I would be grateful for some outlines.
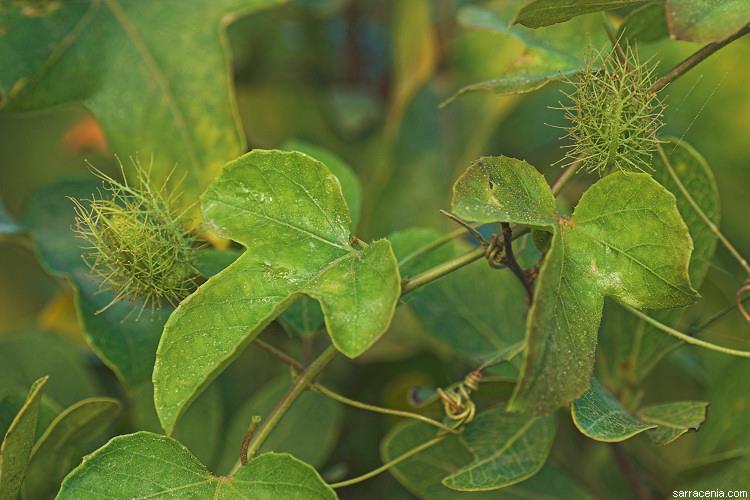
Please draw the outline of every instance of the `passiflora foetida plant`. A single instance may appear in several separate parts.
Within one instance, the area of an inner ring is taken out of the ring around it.
[[[742,1],[657,0],[583,1],[545,0],[488,2],[401,0],[391,2],[223,0],[0,1],[0,129],[1,193],[8,207],[0,212],[3,320],[0,336],[0,499],[207,498],[295,499],[638,498],[744,495],[750,487],[750,384],[750,266],[747,262],[747,87],[742,73],[749,53],[750,5]]]

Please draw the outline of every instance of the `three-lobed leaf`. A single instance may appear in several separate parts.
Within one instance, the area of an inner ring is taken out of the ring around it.
[[[588,388],[594,362],[597,332],[601,317],[604,297],[608,295],[632,307],[654,309],[684,306],[693,302],[698,296],[689,283],[688,265],[693,245],[686,227],[676,207],[675,197],[646,174],[617,172],[601,179],[584,193],[571,218],[559,216],[552,209],[552,195],[543,178],[532,166],[519,160],[501,157],[479,159],[461,176],[454,187],[453,211],[465,219],[480,222],[514,222],[540,227],[552,232],[553,236],[536,284],[534,300],[527,319],[526,336],[527,349],[522,374],[508,407],[538,414],[547,413],[576,399]],[[535,204],[515,203],[510,198],[522,187],[522,200],[528,197],[527,193],[541,197]]]
[[[235,106],[229,70],[225,26],[238,15],[250,13],[279,4],[281,0],[216,0],[185,3],[178,0],[155,2],[147,0],[93,0],[85,2],[64,2],[50,6],[31,7],[14,1],[0,10],[0,21],[5,33],[0,39],[0,107],[23,111],[38,109],[71,102],[81,102],[93,112],[104,130],[110,149],[123,158],[139,155],[143,158],[155,157],[154,173],[164,178],[175,165],[186,174],[185,189],[188,195],[196,197],[227,161],[241,153],[245,145]],[[200,54],[200,64],[184,64],[196,54]]]
[[[328,333],[337,349],[349,357],[357,356],[369,348],[387,329],[400,294],[400,280],[397,263],[388,241],[382,240],[361,246],[352,242],[350,216],[338,181],[323,164],[302,153],[256,150],[229,163],[220,177],[213,182],[202,197],[204,217],[216,232],[245,246],[247,250],[227,268],[210,279],[180,305],[168,320],[158,348],[153,377],[157,412],[164,428],[170,433],[180,414],[200,391],[258,335],[260,331],[283,312],[292,301],[302,296],[312,297],[320,303]]]
[[[336,498],[335,494],[323,481],[313,468],[287,454],[269,453],[258,456],[227,477],[215,476],[183,446],[171,438],[146,432],[141,432],[117,437],[89,456],[65,478],[57,498],[61,500],[73,499],[78,500],[96,499],[104,497],[131,498],[171,497],[185,499],[232,499],[236,498],[306,500],[331,500]]]

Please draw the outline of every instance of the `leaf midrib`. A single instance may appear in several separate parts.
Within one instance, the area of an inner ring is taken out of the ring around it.
[[[325,237],[313,232],[310,230],[266,214],[253,211],[246,206],[235,204],[223,198],[214,198],[215,202],[240,211],[256,217],[264,219],[268,221],[298,232],[338,249],[348,252],[353,252],[353,248],[344,246],[336,242],[330,240]],[[235,240],[247,245],[245,241],[241,241],[239,239]]]

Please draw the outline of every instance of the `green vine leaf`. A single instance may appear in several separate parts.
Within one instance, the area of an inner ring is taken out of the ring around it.
[[[29,389],[12,388],[6,388],[0,391],[0,436],[4,436],[10,427],[12,422],[23,407],[26,402],[29,391]],[[38,413],[36,431],[37,436],[41,435],[55,417],[61,410],[58,404],[44,393],[41,397]]]
[[[708,403],[703,401],[681,401],[650,405],[640,409],[637,416],[644,422],[659,425],[656,429],[650,430],[646,434],[653,443],[659,445],[669,444],[690,430],[698,430],[706,419]]]
[[[349,210],[351,221],[351,230],[355,231],[359,222],[362,202],[362,190],[359,180],[351,167],[330,151],[299,141],[287,141],[284,145],[284,149],[301,152],[321,162],[328,167],[338,179],[341,185],[342,192]],[[301,297],[300,299],[292,303],[279,319],[284,328],[293,333],[304,336],[311,336],[317,333],[322,327],[324,323],[324,318],[319,304],[314,300],[308,297]]]
[[[545,414],[578,398],[588,387],[593,367],[597,332],[601,317],[604,296],[609,296],[637,308],[656,309],[685,306],[695,301],[699,294],[690,285],[688,266],[693,246],[687,229],[677,209],[674,196],[646,174],[617,172],[601,179],[584,193],[571,218],[561,217],[552,210],[552,194],[540,173],[527,163],[506,157],[478,159],[455,183],[452,203],[454,212],[465,219],[478,222],[514,222],[540,227],[552,232],[553,237],[538,278],[533,303],[527,319],[526,336],[527,347],[522,375],[509,405],[510,409]],[[511,199],[519,189],[523,191],[522,200],[528,198],[527,191],[540,198],[528,208]]]
[[[443,484],[452,489],[462,491],[482,491],[503,488],[525,480],[537,473],[546,462],[555,434],[555,425],[553,416],[535,417],[509,413],[500,408],[495,408],[481,413],[466,427],[461,436],[462,440],[474,457],[473,461],[443,479]]]
[[[67,473],[80,461],[87,445],[110,425],[120,412],[121,406],[119,402],[110,398],[89,398],[74,404],[58,414],[34,446],[29,463],[23,490],[25,498],[52,498],[60,483]]]
[[[603,355],[598,366],[601,379],[615,390],[622,383],[638,384],[675,344],[674,340],[615,304],[607,304],[602,325],[601,346]],[[673,138],[665,138],[663,147],[676,176],[709,219],[718,227],[720,223],[720,203],[718,190],[712,170],[703,157],[686,142]],[[699,288],[704,281],[717,245],[717,237],[705,223],[690,203],[658,155],[654,160],[654,178],[676,197],[677,207],[688,228],[694,246],[690,261],[689,270],[690,281],[695,288]],[[683,311],[652,311],[649,315],[666,324],[675,324]]]
[[[181,498],[211,498],[215,499],[256,498],[282,498],[290,500],[334,500],[337,496],[323,481],[313,468],[288,454],[268,453],[257,457],[228,477],[214,476],[185,448],[178,442],[168,437],[144,432],[117,437],[89,456],[65,478],[58,496],[58,500],[85,500],[105,497],[128,498],[142,498],[177,495]]]
[[[368,349],[388,328],[401,291],[397,263],[388,240],[379,240],[363,248],[351,242],[349,213],[338,181],[323,164],[302,153],[255,150],[228,164],[220,177],[211,184],[202,198],[204,218],[219,235],[235,240],[248,248],[234,263],[204,284],[181,304],[167,322],[159,346],[154,370],[155,404],[164,429],[171,432],[180,414],[209,381],[221,371],[273,320],[296,298],[307,294],[321,304],[328,332],[337,349],[349,357],[356,357]]]
[[[538,28],[564,22],[581,15],[642,4],[650,0],[533,0],[522,7],[513,22],[532,28]]]
[[[449,476],[473,460],[472,454],[458,437],[450,436],[439,443],[393,467],[390,471],[402,485],[418,497],[433,500],[489,500],[498,498],[498,492],[488,492],[484,491],[472,492],[456,491],[448,488],[441,482],[443,477]],[[592,498],[589,494],[548,460],[543,468],[532,478],[502,490],[502,498],[513,500],[547,498],[550,491],[555,491],[555,497],[564,500],[584,500]],[[381,455],[384,461],[389,461],[435,437],[434,427],[418,422],[407,422],[396,426],[390,431],[381,443]]]
[[[591,439],[603,442],[621,442],[650,429],[655,429],[657,425],[644,422],[632,416],[609,391],[602,386],[596,379],[592,379],[590,388],[584,393],[582,397],[574,401],[571,406],[571,414],[573,422],[580,432]]]
[[[295,140],[291,140],[284,143],[283,149],[287,151],[297,151],[305,154],[319,161],[328,167],[331,172],[339,181],[341,185],[341,189],[349,211],[351,222],[351,230],[356,231],[360,218],[362,202],[362,188],[359,180],[356,174],[351,167],[335,154],[329,150],[301,141]]]
[[[653,2],[642,6],[632,11],[626,18],[619,28],[616,37],[623,44],[627,43],[633,45],[638,42],[653,42],[667,37],[669,33],[666,21],[664,4],[661,2]]]
[[[515,62],[501,75],[493,79],[472,84],[464,87],[442,104],[445,104],[466,93],[476,91],[489,91],[502,95],[509,95],[530,92],[541,88],[550,82],[572,76],[585,68],[587,54],[593,49],[600,49],[607,46],[608,42],[601,28],[601,18],[597,16],[581,17],[562,25],[533,30],[520,26],[510,26],[512,15],[512,5],[498,10],[491,10],[476,6],[464,6],[459,11],[459,23],[468,28],[485,30],[518,39],[525,45],[525,49]]]
[[[71,341],[60,335],[42,331],[37,331],[10,336],[0,339],[0,388],[26,391],[38,378],[49,376],[49,380],[45,386],[45,394],[57,403],[64,405],[72,404],[81,399],[93,396],[99,392],[95,378],[87,368],[83,352]]]
[[[574,423],[580,432],[592,439],[603,442],[620,442],[642,433],[649,438],[651,442],[657,445],[665,445],[671,443],[691,429],[696,430],[705,422],[708,403],[700,401],[681,401],[655,404],[641,408],[637,413],[637,417],[628,412],[613,395],[596,380],[591,379],[591,386],[582,397],[573,402],[571,406],[571,415]]]
[[[62,180],[48,185],[35,192],[29,199],[25,207],[24,220],[42,263],[50,273],[67,278],[76,291],[76,304],[83,327],[86,340],[93,350],[127,387],[133,388],[150,381],[156,350],[163,326],[172,309],[168,307],[146,312],[139,318],[137,312],[143,304],[136,302],[119,302],[98,314],[96,313],[112,301],[114,294],[101,288],[101,281],[91,273],[81,256],[87,244],[71,230],[74,224],[73,204],[68,198],[88,199],[100,186],[99,182],[84,180]],[[60,401],[67,405],[73,401]]]
[[[0,449],[0,498],[7,499],[13,499],[17,498],[22,486],[36,437],[37,423],[39,415],[42,392],[47,381],[47,376],[35,381],[31,387],[25,401],[5,432]]]
[[[261,453],[269,451],[286,452],[314,467],[323,466],[334,447],[340,430],[343,416],[343,407],[333,400],[315,391],[305,391],[293,404],[275,428],[259,451]],[[291,386],[290,376],[285,375],[271,381],[235,412],[225,432],[224,452],[218,468],[220,472],[229,471],[238,460],[240,445],[253,415],[257,415],[264,419]]]
[[[724,0],[720,2],[708,2],[704,0],[666,0],[665,8],[669,30],[674,39],[703,43],[708,43],[722,40],[738,31],[750,22],[750,3],[744,0]]]
[[[246,146],[235,107],[229,71],[225,27],[233,18],[279,4],[280,0],[220,0],[190,4],[175,0],[163,2],[106,0],[93,0],[86,2],[61,2],[52,8],[40,7],[35,11],[18,1],[3,7],[0,18],[5,34],[0,40],[0,106],[13,110],[34,110],[70,102],[81,102],[95,114],[105,132],[111,151],[125,158],[137,154],[155,157],[154,175],[162,179],[175,165],[186,174],[185,188],[188,200],[198,195],[226,161],[240,154]],[[200,64],[184,64],[186,60],[200,53]],[[196,32],[189,36],[183,36],[187,29]],[[199,25],[206,29],[192,30]]]

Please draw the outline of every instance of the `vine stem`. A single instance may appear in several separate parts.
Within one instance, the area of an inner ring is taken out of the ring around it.
[[[718,352],[739,357],[750,358],[750,351],[743,351],[729,348],[701,340],[679,331],[662,323],[655,319],[630,306],[623,304],[623,307],[643,320],[660,330],[681,340],[686,343],[694,345]]]
[[[377,468],[371,471],[356,477],[336,483],[328,484],[332,488],[340,488],[359,483],[378,475],[406,460],[439,443],[448,436],[445,434],[439,434],[438,436],[408,451]]]
[[[410,279],[402,281],[401,294],[402,296],[416,289],[440,278],[458,269],[482,258],[485,256],[485,247],[479,246],[464,254],[444,262]]]
[[[699,325],[688,330],[691,336],[696,336],[729,313],[737,309],[737,304],[731,304],[714,314]],[[643,371],[644,374],[650,373],[654,368],[659,363],[666,357],[684,344],[680,342],[678,342],[668,346],[656,355],[652,359],[646,366]],[[750,296],[746,296],[739,304],[743,304],[750,301]],[[639,380],[641,380],[646,376],[642,375]]]
[[[344,396],[329,389],[321,384],[313,383],[311,388],[332,399],[344,404],[357,408],[378,413],[407,418],[423,422],[438,428],[448,433],[457,434],[457,430],[440,422],[420,414],[383,407],[370,404],[351,399]]]
[[[293,385],[283,397],[249,442],[247,450],[247,457],[252,458],[258,451],[283,416],[303,391],[314,383],[314,379],[335,356],[337,352],[334,346],[330,346],[303,370]],[[485,248],[480,246],[462,255],[442,263],[418,275],[412,279],[402,281],[402,296],[485,256]],[[442,439],[444,435],[414,449],[371,473],[366,477],[356,478],[352,481],[363,480],[378,474],[398,463],[399,458],[405,460]],[[555,196],[570,179],[578,168],[578,162],[573,162],[550,187]],[[286,362],[294,361],[290,357],[266,343],[262,348]],[[397,411],[357,402],[336,394],[341,401],[354,402],[361,408],[386,410],[391,414]],[[464,233],[466,229],[461,227],[461,232],[455,231],[441,238],[434,248]],[[401,416],[426,421],[427,417],[407,412],[399,412]],[[523,227],[513,233],[513,240],[531,231],[529,227]],[[352,483],[345,481],[339,485],[344,486]],[[433,425],[440,422],[432,421]]]
[[[750,276],[750,266],[737,250],[721,232],[719,228],[709,218],[694,199],[677,175],[661,144],[657,143],[657,150],[670,175],[691,206],[703,221],[742,267],[746,273]]]
[[[402,281],[402,296],[416,289],[442,277],[485,256],[485,249],[483,245],[471,250],[464,254],[444,262],[410,279]],[[553,194],[557,195],[570,180],[574,176],[580,165],[580,161],[573,161],[553,183],[550,188]],[[452,239],[465,233],[467,229],[461,228],[450,233],[432,243],[438,243],[434,246],[430,246],[425,252],[437,247]],[[531,231],[529,227],[520,227],[522,228],[513,230],[513,241]]]
[[[453,240],[462,236],[469,231],[467,228],[460,227],[423,246],[416,249],[412,252],[401,259],[398,263],[400,267],[416,258],[429,252]],[[479,227],[483,224],[475,224],[471,227],[475,228]]]
[[[342,395],[317,382],[310,382],[309,387],[332,399],[344,404],[361,409],[374,412],[417,420],[428,424],[450,433],[457,433],[457,430],[436,420],[430,418],[416,413],[388,408],[357,401]],[[262,340],[256,340],[255,343],[258,347],[272,355],[295,370],[300,371],[304,369],[303,365],[282,351]]]
[[[681,76],[718,50],[750,32],[750,23],[737,32],[723,40],[716,42],[710,43],[695,52],[679,63],[661,77],[655,81],[649,90],[654,93],[660,91],[670,83]]]
[[[255,433],[247,448],[247,457],[251,459],[258,451],[270,434],[273,429],[298,397],[314,379],[336,355],[338,350],[332,345],[325,349],[305,370],[303,370],[292,386],[277,404],[262,425],[257,433]]]
[[[635,495],[638,500],[652,500],[653,498],[647,486],[644,484],[635,467],[626,454],[620,444],[616,443],[612,443],[610,447],[613,457],[618,468],[623,476],[630,485]]]

